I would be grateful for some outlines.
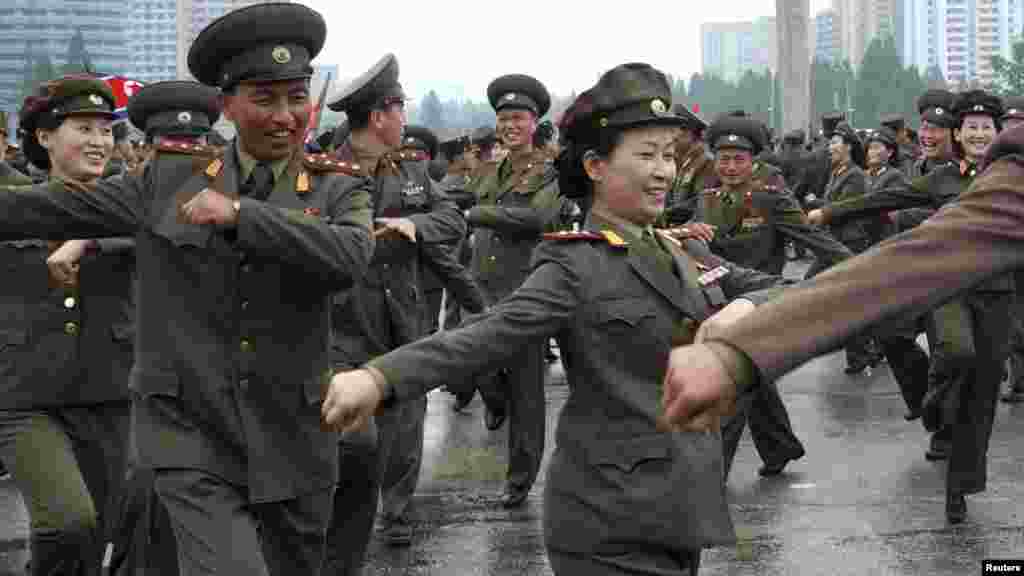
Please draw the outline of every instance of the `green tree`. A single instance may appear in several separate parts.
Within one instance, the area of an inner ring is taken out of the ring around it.
[[[899,54],[891,34],[871,41],[862,61],[853,95],[854,110],[854,121],[857,127],[877,127],[880,119],[881,115],[902,112],[905,107],[905,94],[901,86],[901,80],[905,74],[900,62]]]
[[[1004,96],[1024,94],[1024,39],[1017,39],[1011,47],[1012,59],[1007,59],[999,55],[993,56],[991,60],[996,79],[994,87],[999,94]]]

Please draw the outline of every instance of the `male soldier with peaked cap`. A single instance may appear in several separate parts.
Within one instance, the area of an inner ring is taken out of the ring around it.
[[[374,212],[377,242],[366,277],[335,297],[331,318],[333,339],[331,362],[337,368],[351,368],[424,335],[421,271],[429,266],[458,300],[474,313],[484,309],[483,297],[467,272],[455,259],[452,251],[465,234],[466,224],[459,209],[440,194],[428,175],[423,154],[402,152],[405,96],[400,83],[398,60],[389,53],[327,103],[330,109],[345,112],[352,130],[336,151],[338,160],[356,165],[361,174],[373,179]],[[376,512],[378,496],[382,499],[384,535],[390,545],[410,545],[412,537],[410,507],[420,470],[426,401],[402,406],[384,412],[358,434],[344,437],[338,447],[342,469],[348,471],[337,488],[333,509],[334,516],[327,537],[328,547],[324,573],[350,574],[359,572]]]
[[[127,113],[132,124],[144,132],[146,141],[157,146],[153,162],[160,170],[167,165],[169,159],[179,155],[160,152],[177,144],[199,145],[205,141],[205,135],[221,115],[220,92],[215,88],[191,81],[167,81],[148,84],[128,101]],[[122,498],[117,529],[122,536],[114,541],[130,543],[125,549],[114,549],[110,565],[111,574],[146,574],[176,576],[179,572],[173,529],[166,509],[154,491],[154,470],[137,466],[133,458],[129,464],[127,486]],[[139,167],[145,170],[146,160]]]
[[[329,303],[331,294],[348,288],[363,276],[372,253],[371,201],[366,181],[330,159],[304,156],[301,147],[308,116],[309,62],[322,47],[327,25],[319,13],[299,4],[270,2],[227,13],[200,32],[189,52],[189,69],[200,82],[222,89],[225,115],[235,122],[239,136],[223,152],[185,143],[162,146],[143,172],[99,182],[87,191],[63,182],[0,193],[0,238],[52,238],[136,235],[138,317],[135,364],[132,371],[134,437],[140,465],[156,470],[156,489],[173,522],[182,574],[317,574],[320,566],[332,492],[337,481],[337,437],[320,429],[318,409],[323,381],[329,374]]]
[[[30,185],[33,183],[31,178],[21,173],[7,162],[6,154],[8,149],[7,140],[7,136],[8,116],[6,111],[0,111],[0,186],[9,185]],[[0,464],[0,470],[2,470],[2,464]]]
[[[520,286],[528,274],[531,255],[542,234],[556,229],[565,200],[559,196],[555,171],[542,152],[533,148],[532,141],[537,124],[550,108],[551,98],[546,88],[538,79],[522,74],[509,74],[497,78],[488,85],[487,97],[497,115],[496,132],[498,141],[509,153],[498,163],[485,164],[475,188],[479,203],[468,211],[467,218],[474,229],[472,268],[491,305],[497,303]],[[503,506],[514,509],[523,505],[536,478],[543,454],[546,409],[544,390],[545,367],[543,346],[531,346],[523,350],[518,362],[500,371],[497,376],[480,379],[479,389],[487,407],[486,424],[489,429],[498,429],[507,416],[509,420],[509,464]],[[510,386],[500,386],[501,379],[509,380]]]
[[[703,141],[703,134],[708,125],[705,121],[692,112],[684,104],[675,104],[672,111],[684,119],[676,143],[676,156],[677,172],[672,188],[667,198],[663,218],[664,223],[668,225],[685,223],[692,217],[698,195],[708,186],[713,185],[714,173],[712,160],[706,151]]]
[[[432,160],[437,157],[438,153],[439,143],[437,136],[428,128],[421,126],[413,125],[409,125],[405,127],[402,139],[402,151],[410,152],[417,151],[422,152],[425,157],[421,160]]]
[[[806,224],[804,213],[780,180],[770,185],[753,178],[753,160],[763,147],[764,131],[761,124],[753,119],[725,116],[709,126],[707,136],[715,155],[715,168],[721,187],[703,190],[697,203],[695,220],[714,226],[717,230],[710,246],[713,253],[743,266],[779,275],[785,263],[784,241],[789,240],[808,246],[824,263],[831,264],[851,256],[850,251],[827,233]],[[790,461],[801,458],[806,451],[793,432],[786,409],[774,386],[766,386],[748,400],[723,430],[726,475],[730,469],[744,427],[749,421],[755,445],[764,462],[759,472],[763,476],[778,475]]]

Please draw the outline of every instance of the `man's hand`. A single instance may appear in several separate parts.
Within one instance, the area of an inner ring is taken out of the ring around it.
[[[817,226],[822,226],[825,222],[824,212],[820,209],[814,209],[807,213],[808,220],[810,224]]]
[[[374,231],[374,238],[386,235],[399,235],[404,237],[415,244],[416,240],[416,228],[415,224],[411,219],[405,218],[376,218],[374,223],[378,226]]]
[[[734,412],[737,393],[735,384],[718,356],[706,344],[691,345],[672,349],[662,389],[662,414],[659,418],[658,426],[664,430],[678,430],[694,432],[707,432],[720,428],[721,420]]]
[[[693,238],[700,240],[706,243],[710,243],[714,238],[717,228],[709,224],[696,222],[682,226],[665,229],[664,232],[676,239],[681,241],[686,239]]]
[[[70,240],[65,242],[47,258],[46,262],[51,276],[55,284],[65,288],[71,288],[77,286],[78,274],[81,260],[85,255],[96,243],[92,240]]]
[[[364,427],[369,419],[377,410],[382,400],[382,392],[372,373],[365,369],[336,373],[331,380],[321,410],[322,422],[325,428],[345,433],[357,430]]]
[[[234,202],[230,197],[209,188],[205,188],[180,208],[183,221],[190,224],[201,225],[211,224],[220,227],[234,227],[237,223],[238,215],[234,208]]]
[[[742,298],[733,301],[700,324],[696,334],[694,342],[699,343],[717,336],[723,330],[743,317],[753,311],[756,307],[752,301]]]

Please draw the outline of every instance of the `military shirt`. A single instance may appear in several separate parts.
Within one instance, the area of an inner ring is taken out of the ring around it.
[[[675,179],[666,201],[665,210],[659,224],[667,226],[685,223],[693,217],[698,196],[706,187],[716,184],[715,179],[713,161],[706,153],[703,145],[698,143],[693,145],[678,165]]]

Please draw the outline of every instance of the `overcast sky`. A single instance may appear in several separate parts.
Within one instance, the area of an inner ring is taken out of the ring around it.
[[[339,65],[339,78],[353,78],[367,69],[388,52],[396,53],[400,66],[400,79],[410,97],[418,99],[430,89],[436,89],[444,99],[460,96],[483,101],[487,84],[495,77],[507,73],[525,73],[537,77],[555,94],[564,95],[590,87],[604,70],[631,61],[647,62],[671,75],[688,77],[701,69],[700,23],[738,21],[774,15],[773,0],[678,0],[666,2],[639,0],[593,3],[576,0],[518,0],[507,3],[462,0],[375,2],[324,0],[298,0],[323,14],[328,24],[327,43],[315,63]],[[831,0],[810,0],[810,15],[831,5]]]

